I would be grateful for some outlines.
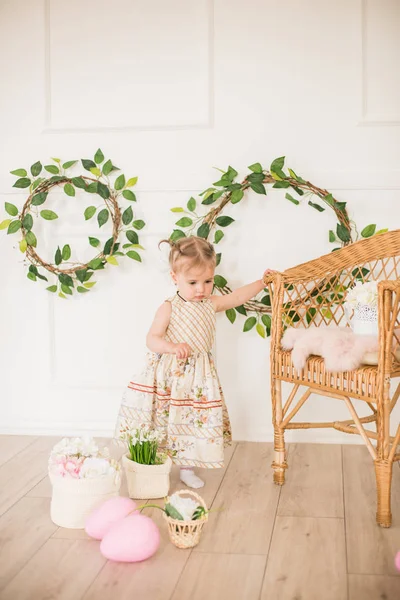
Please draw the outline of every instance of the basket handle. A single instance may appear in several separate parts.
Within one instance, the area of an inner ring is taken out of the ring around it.
[[[176,495],[181,496],[188,495],[194,497],[204,509],[208,512],[208,508],[203,498],[195,492],[191,490],[186,489],[182,489],[173,493]]]

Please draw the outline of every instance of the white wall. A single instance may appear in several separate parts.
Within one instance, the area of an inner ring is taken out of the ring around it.
[[[156,307],[173,291],[156,242],[169,233],[174,220],[169,208],[182,204],[217,178],[213,167],[235,166],[240,172],[257,160],[267,167],[276,156],[287,155],[287,164],[313,183],[327,188],[345,202],[360,228],[373,221],[380,227],[400,228],[400,100],[399,39],[400,5],[397,0],[314,0],[275,2],[268,0],[114,0],[112,7],[106,1],[2,0],[0,4],[0,134],[0,198],[21,205],[25,194],[11,189],[14,179],[8,171],[57,156],[67,159],[91,157],[98,147],[130,176],[138,175],[138,212],[149,224],[142,237],[147,252],[144,266],[128,263],[99,275],[97,291],[66,302],[49,296],[42,285],[27,280],[15,238],[0,235],[0,347],[1,381],[0,426],[1,432],[111,432],[123,387],[143,359],[144,337]],[[238,222],[230,227],[220,248],[224,256],[221,271],[236,286],[260,277],[266,267],[283,269],[329,251],[328,230],[335,227],[333,213],[319,214],[308,206],[295,207],[277,190],[266,197],[252,194],[228,211]],[[236,439],[271,440],[269,389],[269,343],[218,317],[217,360],[228,403]],[[57,241],[67,240],[79,247],[85,237],[96,232],[80,219],[81,207],[65,202],[66,196],[53,194],[54,206],[64,202],[63,219],[43,227],[40,252],[51,258]],[[305,419],[330,420],[346,414],[340,402],[319,400],[305,407]],[[296,439],[340,440],[338,432],[296,432]]]

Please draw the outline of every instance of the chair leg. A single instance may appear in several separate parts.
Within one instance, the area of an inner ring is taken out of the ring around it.
[[[377,494],[377,507],[376,520],[378,525],[386,528],[390,527],[392,522],[391,505],[391,490],[393,458],[390,454],[390,409],[391,405],[390,394],[390,378],[386,376],[382,382],[381,390],[381,394],[377,399],[377,432],[378,436],[377,440],[375,466]]]
[[[275,456],[272,465],[274,471],[273,476],[273,480],[275,484],[279,485],[283,485],[285,482],[285,471],[288,467],[286,460],[286,454],[284,436],[284,431],[276,428],[274,434],[274,446]]]
[[[392,471],[392,462],[388,460],[378,460],[375,461],[375,468],[377,491],[377,507],[376,520],[378,525],[386,528],[390,527],[392,522],[391,505],[391,493]]]
[[[285,482],[285,471],[288,466],[286,460],[286,453],[284,435],[284,429],[281,428],[282,418],[282,404],[281,381],[273,378],[272,383],[272,409],[274,432],[274,460],[272,464],[273,471],[273,480],[276,485],[283,485]]]

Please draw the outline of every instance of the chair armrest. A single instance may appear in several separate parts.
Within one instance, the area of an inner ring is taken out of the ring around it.
[[[378,289],[387,290],[395,292],[399,290],[400,290],[400,279],[396,279],[394,280],[390,280],[380,281],[378,284]]]
[[[399,364],[398,353],[400,346],[400,280],[387,280],[378,282],[378,318],[379,340],[379,363],[382,373],[390,374],[393,369],[394,363]],[[382,379],[382,385],[384,384]]]

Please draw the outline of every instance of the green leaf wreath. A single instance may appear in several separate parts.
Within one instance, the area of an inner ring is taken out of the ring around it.
[[[329,241],[335,244],[333,251],[354,241],[359,238],[356,225],[350,220],[346,207],[346,202],[340,202],[327,190],[319,187],[304,179],[289,168],[287,173],[284,170],[285,157],[279,157],[272,162],[268,171],[258,162],[248,166],[249,172],[240,183],[236,181],[238,173],[231,165],[226,171],[218,169],[221,174],[220,178],[200,194],[200,199],[190,198],[185,207],[175,207],[170,210],[180,215],[169,238],[175,241],[186,236],[195,235],[209,240],[214,244],[219,244],[224,237],[226,228],[234,223],[234,219],[223,212],[231,205],[241,202],[245,196],[246,191],[251,190],[261,195],[267,195],[266,186],[285,190],[285,199],[295,205],[305,201],[315,210],[322,213],[327,208],[333,211],[337,220],[336,231],[329,230]],[[255,298],[241,306],[226,311],[226,315],[230,322],[234,324],[238,313],[246,317],[243,327],[244,333],[255,328],[260,336],[264,338],[270,335],[271,323],[271,298],[266,287],[263,292]],[[223,295],[232,291],[226,278],[220,274],[214,276],[214,287]],[[387,228],[376,232],[376,224],[370,224],[361,231],[361,237],[365,238],[387,231]],[[221,265],[222,253],[217,253],[217,266]],[[199,215],[198,208],[211,206]]]
[[[132,189],[137,183],[138,177],[126,178],[124,174],[118,174],[113,184],[109,178],[121,170],[109,159],[105,160],[102,150],[98,149],[93,159],[81,159],[82,166],[90,175],[73,176],[68,173],[79,161],[73,160],[63,162],[58,158],[52,158],[54,164],[42,165],[40,160],[31,166],[29,177],[27,170],[21,168],[10,172],[17,177],[14,188],[29,189],[29,195],[20,211],[14,204],[5,201],[5,210],[11,218],[3,220],[0,224],[0,229],[7,230],[7,234],[20,233],[19,248],[30,264],[26,276],[32,281],[42,280],[49,282],[44,272],[55,276],[55,282],[48,286],[47,290],[65,299],[73,295],[74,291],[86,294],[96,283],[92,278],[95,271],[104,269],[108,264],[118,266],[118,257],[126,257],[141,262],[140,250],[145,249],[140,245],[138,232],[145,226],[145,221],[136,218],[131,203],[136,202],[136,196]],[[97,237],[88,237],[88,243],[98,251],[88,263],[71,262],[71,245],[67,243],[55,250],[53,263],[43,260],[36,251],[38,241],[34,231],[35,218],[42,218],[48,221],[59,219],[58,213],[44,207],[50,192],[54,187],[62,187],[67,197],[74,197],[77,189],[101,197],[101,206],[92,205],[86,208],[83,214],[84,219],[88,221],[96,215],[99,229],[110,220],[112,224],[112,235],[103,246]],[[125,207],[119,205],[121,199],[128,201]],[[125,242],[121,247],[122,235]]]

